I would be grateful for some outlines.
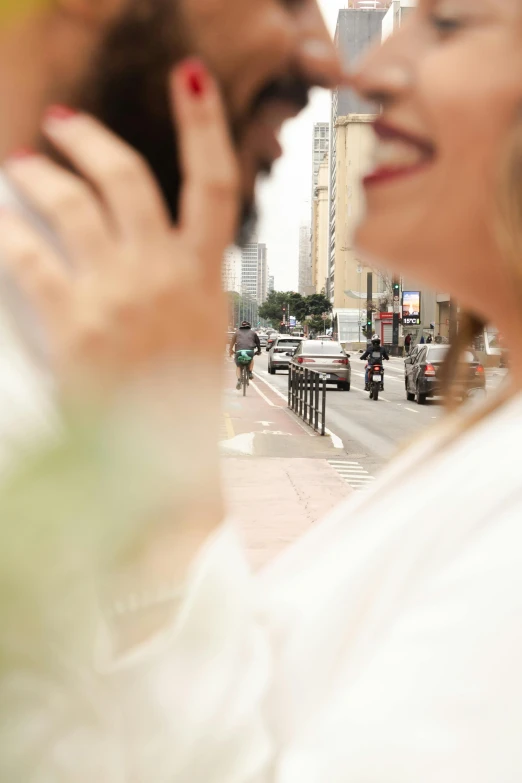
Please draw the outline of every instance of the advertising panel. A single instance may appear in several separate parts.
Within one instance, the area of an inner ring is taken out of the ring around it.
[[[403,325],[412,326],[421,326],[421,295],[419,291],[403,291],[402,298],[402,321]]]

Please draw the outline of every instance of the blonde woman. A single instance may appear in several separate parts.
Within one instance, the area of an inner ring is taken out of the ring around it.
[[[219,500],[213,495],[207,531],[215,530],[192,563],[183,585],[171,577],[172,604],[159,633],[146,633],[148,620],[139,603],[126,603],[135,641],[121,645],[109,624],[93,667],[99,711],[110,718],[101,734],[95,723],[76,723],[54,754],[42,755],[49,769],[58,768],[64,780],[81,780],[82,761],[98,752],[101,780],[209,783],[441,783],[518,783],[522,777],[522,532],[522,484],[519,455],[522,426],[521,290],[522,182],[522,0],[422,0],[399,33],[371,55],[352,78],[357,91],[384,107],[375,129],[378,142],[375,165],[365,182],[369,210],[358,231],[357,243],[368,255],[415,275],[439,290],[450,290],[468,312],[459,339],[464,346],[480,322],[493,322],[511,340],[512,364],[509,385],[481,411],[457,413],[392,463],[372,492],[341,507],[256,579],[250,578],[231,528],[222,522]],[[15,272],[19,269],[36,302],[45,295],[19,250],[31,243],[36,270],[55,269],[55,258],[28,228],[5,214],[0,225],[0,247]],[[119,154],[119,142],[81,115],[52,126],[53,142],[76,163],[91,141]],[[35,160],[14,163],[8,170],[20,191],[37,203],[63,174],[49,167],[35,185]],[[137,248],[130,258],[140,261],[140,252],[122,215],[120,235],[97,235],[98,249],[109,260],[116,250]],[[197,476],[201,491],[218,486],[217,464],[209,460]],[[146,262],[150,270],[163,257],[152,252],[163,229],[151,219]],[[95,188],[101,200],[82,194],[103,216],[106,179]],[[458,371],[458,344],[447,368],[449,383]],[[81,253],[82,249],[71,223],[66,239]],[[216,98],[210,89],[200,105]],[[186,306],[195,287],[186,286]]]

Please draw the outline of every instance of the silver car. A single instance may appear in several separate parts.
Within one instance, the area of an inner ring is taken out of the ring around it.
[[[323,341],[317,340],[302,340],[291,360],[292,364],[298,367],[303,367],[321,373],[328,384],[336,384],[339,389],[349,391],[351,387],[351,367],[348,355],[343,348],[341,344],[330,339]]]
[[[296,349],[304,339],[290,335],[278,335],[275,340],[269,351],[268,360],[268,373],[275,374],[277,370],[288,369],[291,359]]]

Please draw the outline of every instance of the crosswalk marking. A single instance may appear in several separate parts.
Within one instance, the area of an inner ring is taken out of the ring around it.
[[[331,466],[339,475],[342,479],[354,489],[359,490],[369,486],[376,478],[371,476],[365,468],[357,462],[344,460],[327,460]]]

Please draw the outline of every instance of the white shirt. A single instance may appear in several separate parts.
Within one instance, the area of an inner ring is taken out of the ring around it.
[[[124,658],[114,659],[102,636],[91,665],[63,683],[32,680],[19,671],[1,685],[0,703],[9,720],[0,733],[0,779],[15,780],[15,773],[25,762],[24,783],[265,783],[520,783],[522,776],[522,486],[519,452],[522,427],[521,395],[443,450],[438,449],[437,435],[419,443],[392,464],[368,494],[351,498],[258,576],[251,575],[233,529],[227,524],[209,541],[193,565],[182,605],[165,631]],[[21,364],[33,378],[31,365],[10,325],[0,336],[11,335],[8,352],[0,351],[0,410]],[[42,399],[36,379],[21,409],[39,410]]]

